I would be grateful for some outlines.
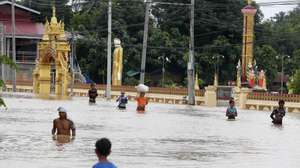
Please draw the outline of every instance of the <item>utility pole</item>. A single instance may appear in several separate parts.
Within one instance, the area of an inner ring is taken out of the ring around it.
[[[190,29],[190,40],[189,51],[189,55],[188,70],[187,68],[188,74],[188,104],[191,105],[195,105],[195,84],[194,74],[195,76],[194,67],[194,30],[194,22],[195,4],[195,0],[191,0],[191,12]]]
[[[13,62],[16,63],[16,44],[15,31],[16,27],[15,22],[15,0],[12,0],[11,8],[12,16],[12,54]],[[13,89],[13,92],[16,92],[16,69],[13,69],[12,72]]]
[[[278,59],[281,59],[281,83],[280,92],[281,96],[283,93],[284,83],[283,85],[284,81],[284,75],[285,77],[284,72],[284,59],[287,58],[289,59],[291,57],[288,55],[280,55],[275,57]]]
[[[165,81],[165,61],[166,57],[165,59],[165,54],[163,54],[163,66],[162,71],[163,75],[162,80],[162,87],[164,87]]]
[[[111,99],[111,54],[112,56],[111,49],[111,45],[112,41],[111,37],[112,31],[112,0],[109,0],[108,5],[108,35],[107,52],[107,80],[106,93],[106,97],[108,100]]]
[[[4,41],[4,26],[1,22],[0,25],[0,45],[1,43],[0,50],[0,54],[3,55],[4,55],[5,51],[4,44],[5,39]],[[5,79],[4,66],[6,65],[2,64],[1,67],[1,76],[3,81],[5,81]]]
[[[143,46],[142,56],[141,65],[140,80],[140,84],[144,84],[145,80],[145,72],[146,60],[147,48],[148,34],[149,18],[150,12],[151,0],[146,0],[146,5],[145,18],[144,29]]]

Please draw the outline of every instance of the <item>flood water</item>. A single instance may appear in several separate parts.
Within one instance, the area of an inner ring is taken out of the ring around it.
[[[94,151],[94,143],[98,138],[107,137],[112,141],[112,155],[108,158],[120,168],[254,168],[300,168],[300,114],[288,113],[281,128],[273,126],[269,118],[270,112],[246,111],[239,111],[239,118],[235,121],[227,121],[224,116],[225,108],[194,107],[174,105],[150,104],[146,114],[136,114],[135,109],[135,104],[131,101],[127,111],[118,111],[115,107],[117,103],[102,101],[94,106],[89,106],[86,99],[76,98],[71,101],[50,101],[31,99],[5,98],[9,109],[0,111],[0,168],[82,168],[91,167],[97,160]],[[77,128],[77,137],[73,142],[63,145],[59,145],[51,139],[52,120],[58,116],[56,110],[58,106],[63,106],[69,111],[68,116],[74,121]]]

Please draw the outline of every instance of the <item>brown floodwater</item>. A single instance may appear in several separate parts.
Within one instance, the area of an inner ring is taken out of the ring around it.
[[[192,107],[176,105],[150,104],[146,114],[136,114],[135,109],[135,104],[130,102],[126,111],[117,111],[115,102],[98,101],[98,105],[92,106],[88,105],[86,98],[76,98],[71,101],[50,101],[34,99],[16,98],[4,98],[8,106],[8,110],[1,109],[0,114],[0,168],[82,168],[91,167],[97,161],[94,151],[94,143],[98,138],[107,137],[112,141],[112,155],[108,158],[120,168],[240,168],[300,168],[300,114],[290,113],[285,117],[283,126],[277,127],[272,125],[269,116],[271,112],[245,111],[239,111],[239,118],[235,121],[227,121],[224,116],[225,108]],[[53,119],[58,115],[56,110],[60,105],[68,109],[68,116],[74,121],[77,128],[77,136],[75,140],[69,143],[62,145],[52,140],[51,131]]]

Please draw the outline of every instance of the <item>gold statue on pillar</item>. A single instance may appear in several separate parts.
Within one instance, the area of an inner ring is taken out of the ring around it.
[[[113,61],[113,68],[112,81],[112,85],[115,86],[121,86],[122,84],[122,80],[123,62],[123,48],[122,48],[120,39],[115,38],[114,41],[115,48],[114,52]]]
[[[244,14],[244,22],[243,39],[242,58],[242,81],[243,83],[247,83],[247,66],[250,65],[248,64],[253,65],[253,48],[254,30],[254,26],[255,22],[254,17],[257,11],[257,9],[252,6],[251,7],[252,0],[248,0],[248,5],[242,9],[242,13]]]
[[[53,14],[50,22],[46,20],[44,33],[42,41],[38,43],[39,56],[37,57],[35,69],[33,73],[33,89],[35,94],[42,98],[50,98],[51,91],[53,91],[57,98],[64,98],[68,97],[68,86],[70,78],[69,69],[68,59],[69,55],[70,47],[66,38],[65,39],[64,23],[57,21],[56,14],[56,9],[53,5]]]

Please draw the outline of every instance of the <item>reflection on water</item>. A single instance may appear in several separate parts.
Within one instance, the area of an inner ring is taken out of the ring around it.
[[[117,111],[115,102],[99,102],[94,106],[89,106],[87,100],[80,98],[70,101],[51,101],[27,99],[6,98],[9,109],[0,111],[0,167],[25,168],[71,168],[91,167],[97,161],[94,151],[94,144],[97,139],[103,137],[109,137],[113,144],[111,159],[119,168],[197,168],[201,167],[214,168],[228,167],[233,168],[300,167],[300,133],[299,114],[288,114],[284,121],[283,126],[274,126],[269,118],[269,112],[245,111],[240,111],[237,121],[227,121],[224,114],[225,108],[212,108],[151,104],[145,114],[136,114],[134,102],[130,103],[126,111]],[[64,138],[53,140],[51,134],[52,122],[57,116],[56,108],[63,105],[68,111],[68,115],[75,123],[77,130],[77,138],[73,141]]]

